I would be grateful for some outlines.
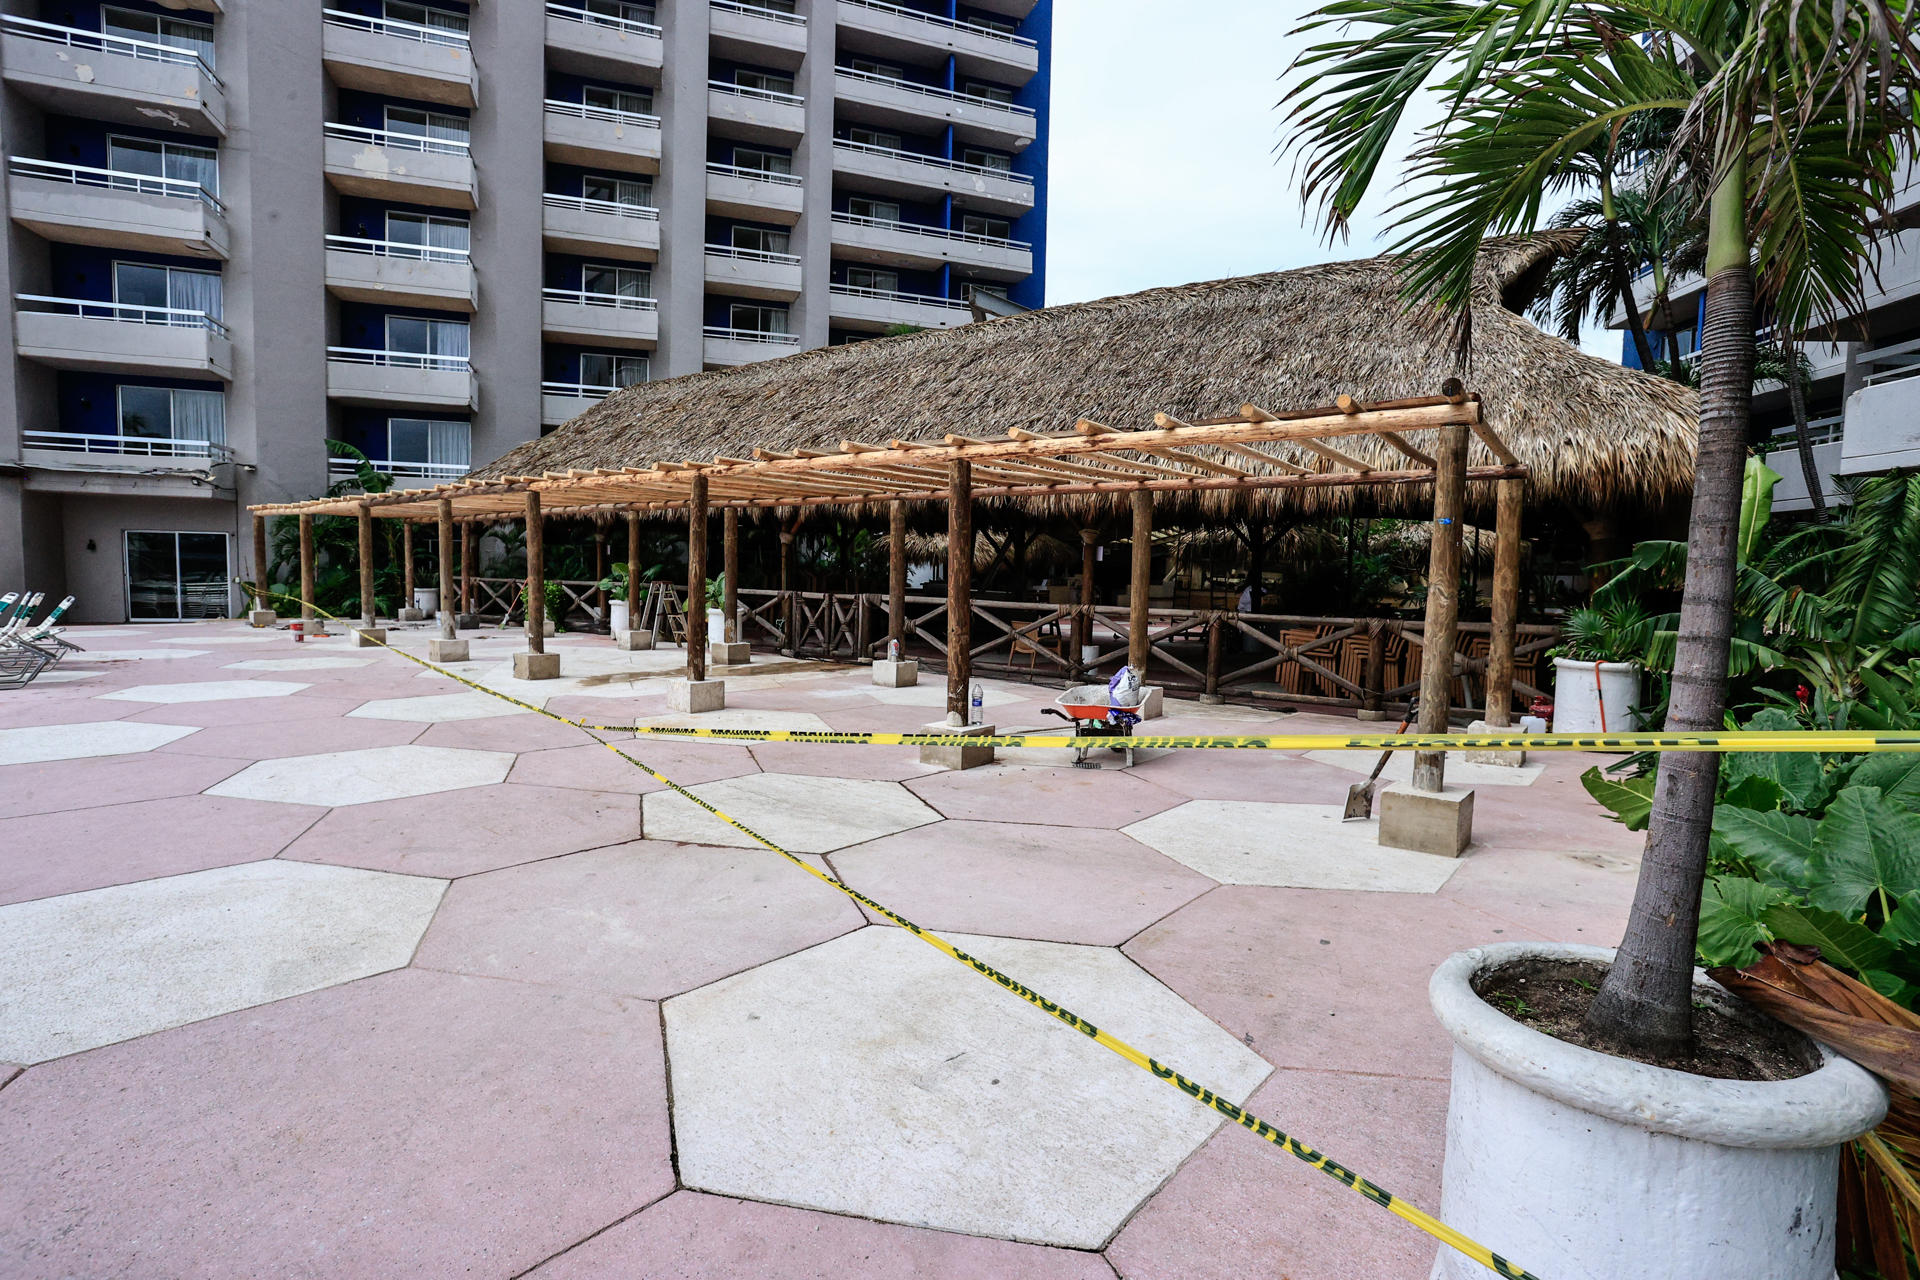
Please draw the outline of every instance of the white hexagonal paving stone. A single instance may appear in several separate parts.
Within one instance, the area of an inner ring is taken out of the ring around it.
[[[945,710],[947,693],[944,682],[937,684],[929,683],[898,688],[872,687],[858,691],[884,703],[905,706],[921,706]],[[1020,702],[1024,700],[1020,695],[994,688],[982,687],[983,706],[988,708]]]
[[[1084,1249],[1100,1248],[1224,1120],[1220,1115],[899,929],[870,927],[667,1001],[664,1014],[672,1069],[673,1119],[682,1182],[689,1188],[925,1227]],[[1266,1062],[1114,949],[950,934],[955,945],[1238,1104],[1272,1070]]]
[[[213,634],[199,633],[189,637],[160,639],[156,643],[174,645],[229,645],[269,643],[279,637],[269,634]]]
[[[695,785],[687,790],[784,848],[798,853],[824,853],[942,820],[939,814],[895,782],[764,773]],[[677,793],[664,790],[643,796],[642,833],[648,839],[758,849],[756,841]],[[644,761],[645,741],[624,748]]]
[[[377,659],[340,656],[324,656],[319,657],[246,660],[225,664],[224,669],[248,671],[283,672],[356,668],[371,665]]]
[[[90,649],[70,655],[66,660],[73,662],[107,662],[185,659],[204,656],[210,651],[197,649],[143,649],[103,650]]]
[[[120,721],[26,727],[0,730],[0,765],[17,764],[121,755],[150,751],[198,731],[195,727]]]
[[[207,795],[334,807],[425,795],[471,787],[491,785],[504,781],[515,759],[513,753],[411,745],[399,745],[260,761],[206,790]]]
[[[1123,833],[1222,883],[1320,889],[1436,893],[1460,865],[1462,860],[1380,846],[1377,819],[1343,822],[1341,806],[1194,799],[1121,829]]]
[[[312,686],[304,683],[266,680],[235,680],[146,685],[136,686],[99,695],[98,699],[159,704],[165,705],[281,697],[289,696]]]
[[[812,713],[748,708],[724,708],[717,711],[697,713],[678,713],[644,718],[637,721],[640,727],[772,730],[821,733],[832,732],[831,726]],[[637,689],[636,693],[661,692],[659,685],[651,689]]]
[[[417,723],[438,723],[527,714],[523,709],[489,694],[468,690],[436,695],[369,701],[349,712],[349,717]]]
[[[1542,774],[1544,766],[1537,764],[1515,767],[1469,762],[1451,753],[1444,764],[1447,785],[1468,788],[1486,786],[1530,786]],[[1364,775],[1370,773],[1379,756],[1376,751],[1316,750],[1306,753],[1306,758],[1325,765]],[[1410,781],[1412,776],[1414,752],[1397,751],[1391,754],[1381,774],[1381,784]]]
[[[272,859],[0,907],[0,1060],[31,1064],[406,966],[448,883],[444,880]]]

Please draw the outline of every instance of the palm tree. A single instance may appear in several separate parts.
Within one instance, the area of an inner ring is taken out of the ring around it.
[[[1546,287],[1534,308],[1536,318],[1555,327],[1569,342],[1578,342],[1585,321],[1623,313],[1642,368],[1653,372],[1659,362],[1634,294],[1633,282],[1643,268],[1652,272],[1655,289],[1654,316],[1665,313],[1667,282],[1676,254],[1683,249],[1685,226],[1678,214],[1679,202],[1651,194],[1642,186],[1617,186],[1608,158],[1594,164],[1597,193],[1570,200],[1551,220],[1556,229],[1584,229],[1587,233],[1576,247],[1556,260],[1547,277]]]
[[[1404,281],[1409,301],[1434,302],[1454,313],[1463,346],[1469,342],[1477,250],[1486,236],[1538,229],[1546,203],[1590,148],[1617,140],[1631,124],[1677,113],[1678,123],[1650,172],[1705,229],[1699,438],[1685,581],[1666,726],[1671,731],[1717,730],[1724,712],[1741,478],[1751,411],[1757,299],[1765,300],[1782,331],[1800,333],[1860,298],[1875,225],[1889,205],[1899,162],[1920,132],[1920,71],[1905,21],[1908,0],[1836,0],[1822,7],[1797,0],[1335,0],[1309,17],[1300,32],[1316,40],[1293,63],[1286,99],[1307,200],[1322,207],[1330,232],[1344,229],[1373,182],[1411,103],[1438,99],[1442,117],[1413,143],[1400,248],[1413,256]],[[1628,930],[1585,1022],[1590,1038],[1654,1056],[1677,1056],[1692,1047],[1691,971],[1719,761],[1708,754],[1669,753],[1661,758],[1647,843]]]
[[[1756,346],[1752,378],[1756,392],[1776,383],[1786,388],[1795,432],[1796,451],[1803,478],[1818,524],[1827,524],[1830,517],[1813,453],[1806,398],[1813,381],[1813,364],[1802,349],[1773,343]],[[1697,386],[1697,365],[1676,358],[1659,362],[1655,369],[1664,376],[1688,386]]]

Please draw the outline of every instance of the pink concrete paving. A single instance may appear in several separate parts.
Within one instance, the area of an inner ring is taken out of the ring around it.
[[[0,1062],[0,1274],[384,1277],[690,1277],[864,1280],[921,1275],[1032,1280],[1425,1277],[1435,1246],[1402,1222],[1237,1128],[1214,1131],[1099,1252],[1079,1252],[686,1191],[675,1169],[661,1004],[882,921],[768,853],[641,840],[641,796],[661,785],[572,729],[531,713],[429,724],[348,715],[368,702],[455,694],[459,688],[394,655],[327,644],[208,642],[261,634],[217,621],[77,641],[127,658],[64,666],[90,678],[0,693],[0,730],[123,721],[198,729],[152,750],[0,766],[0,913],[78,891],[139,893],[158,879],[275,857],[451,881],[406,967],[19,1069]],[[1506,938],[1615,942],[1631,898],[1640,838],[1607,821],[1577,782],[1592,758],[1550,755],[1534,784],[1479,790],[1475,845],[1437,894],[1219,885],[1115,829],[1193,799],[1337,804],[1360,775],[1288,752],[1146,753],[1131,771],[999,766],[956,774],[926,769],[912,749],[644,739],[625,748],[687,786],[763,773],[890,782],[930,804],[941,820],[833,853],[832,868],[857,889],[934,929],[1078,945],[1117,964],[1119,952],[1276,1070],[1250,1102],[1260,1114],[1414,1202],[1437,1209],[1449,1048],[1426,1006],[1427,975],[1452,950]],[[334,808],[202,794],[255,762],[404,745],[513,755],[504,782]],[[918,730],[942,708],[885,701],[857,666],[728,689],[730,709],[775,718],[806,712],[839,729]],[[1376,723],[1172,702],[1153,733],[1378,732]],[[614,725],[665,713],[664,680],[647,673],[620,697],[553,689],[552,711]],[[291,696],[166,705],[100,699],[119,688],[257,680],[309,684]],[[1046,729],[1047,686],[987,681],[1001,728]],[[471,671],[492,679],[518,641],[490,635]],[[875,1115],[876,1168],[913,1149]],[[568,635],[565,650],[617,662],[605,638]],[[367,666],[286,669],[287,662],[370,656]],[[1024,1138],[998,1130],[978,1140],[982,1159]],[[832,1080],[791,1079],[794,1106]],[[421,653],[430,628],[395,629],[400,642]]]

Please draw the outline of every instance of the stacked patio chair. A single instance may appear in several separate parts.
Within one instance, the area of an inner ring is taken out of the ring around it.
[[[0,600],[0,688],[18,688],[29,684],[68,653],[79,651],[79,646],[63,638],[56,629],[59,620],[74,601],[72,596],[65,598],[37,624],[31,620],[44,598],[44,593],[27,593],[23,596],[10,593]]]

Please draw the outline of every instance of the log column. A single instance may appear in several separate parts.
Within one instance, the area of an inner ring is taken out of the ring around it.
[[[1148,609],[1151,579],[1152,493],[1138,488],[1132,494],[1133,531],[1132,536],[1128,663],[1139,670],[1143,685],[1151,648]]]
[[[1464,424],[1440,427],[1436,460],[1428,590],[1422,649],[1422,673],[1417,731],[1423,734],[1447,733],[1457,634],[1461,549],[1461,521],[1463,512],[1468,429]],[[1445,752],[1416,752],[1412,779],[1414,789],[1438,793],[1443,788]]]
[[[403,529],[403,597],[395,616],[401,619],[417,619],[419,615],[413,612],[415,605],[415,569],[414,526],[411,520],[402,521]]]
[[[739,571],[739,513],[737,508],[729,507],[723,511],[723,590],[724,636],[727,643],[736,643],[742,640],[738,626],[737,582]]]
[[[971,629],[971,596],[974,540],[971,462],[958,458],[950,463],[949,521],[947,587],[947,688],[946,709],[950,718],[957,714],[965,724],[969,713]]]
[[[304,630],[309,634],[319,634],[323,629],[314,625],[316,621],[316,613],[313,601],[315,590],[315,579],[313,517],[307,514],[297,516],[299,533],[301,614]]]
[[[527,561],[525,589],[526,599],[525,606],[527,646],[529,654],[544,654],[545,609],[544,532],[540,494],[531,488],[526,494],[525,517],[525,538]]]
[[[255,594],[250,607],[250,613],[272,612],[275,607],[273,600],[267,593],[270,589],[268,556],[267,525],[265,516],[255,514],[252,519],[253,555],[254,568]],[[272,625],[273,619],[254,617],[252,621],[257,625]]]
[[[1096,578],[1098,530],[1094,528],[1083,528],[1079,531],[1082,544],[1082,567],[1079,600],[1081,611],[1075,618],[1073,665],[1075,670],[1083,670],[1082,654],[1087,646],[1094,644],[1094,610],[1097,598]]]
[[[784,652],[791,656],[797,656],[799,647],[797,631],[798,625],[798,611],[790,586],[793,543],[796,535],[794,530],[782,529],[779,533],[779,587],[781,594],[781,613],[785,644]]]
[[[904,501],[894,500],[889,503],[889,531],[888,535],[889,565],[888,604],[889,622],[888,639],[898,645],[901,657],[905,657],[906,635],[906,590],[907,586],[906,539],[906,510]]]
[[[637,511],[629,511],[627,518],[627,553],[629,629],[639,629],[641,607],[640,576],[641,572],[640,559],[641,553],[640,518]]]
[[[457,638],[457,604],[454,593],[453,556],[453,523],[452,504],[449,499],[441,499],[437,506],[438,529],[439,617],[439,634],[442,639],[451,640]]]
[[[373,630],[376,622],[376,609],[374,589],[373,550],[373,519],[369,505],[361,503],[357,512],[357,552],[359,579],[361,617],[363,628]]]
[[[705,590],[707,565],[708,479],[704,473],[697,473],[691,478],[688,514],[688,569],[686,643],[688,678],[693,684],[706,680],[706,637]]]
[[[472,601],[472,590],[474,551],[473,522],[467,521],[461,524],[460,599],[460,610],[462,614],[469,615],[473,614]]]
[[[1512,478],[1496,481],[1496,542],[1491,613],[1490,648],[1486,677],[1485,719],[1490,727],[1511,726],[1520,577],[1521,530],[1524,499],[1524,479]]]

